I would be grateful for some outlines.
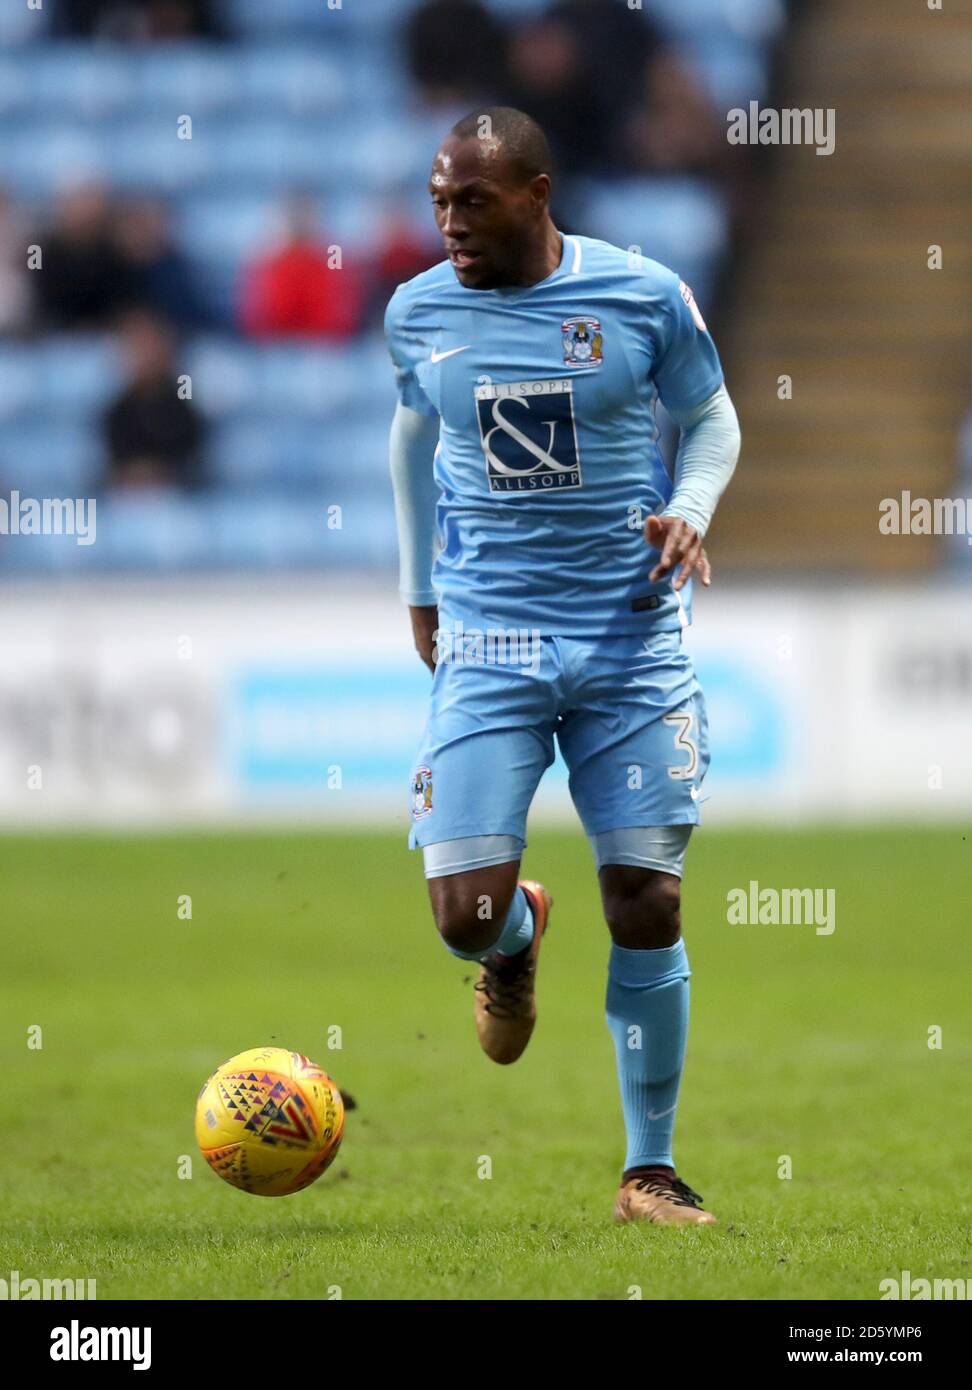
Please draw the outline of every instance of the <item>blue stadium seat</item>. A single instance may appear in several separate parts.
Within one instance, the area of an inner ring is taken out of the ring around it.
[[[598,236],[619,246],[636,248],[640,254],[668,265],[692,285],[701,304],[705,304],[727,242],[728,220],[724,202],[716,189],[704,181],[691,178],[640,178],[606,182],[590,181],[582,191],[585,223],[597,229]]]
[[[34,84],[31,79],[31,67],[24,54],[19,54],[16,58],[0,52],[0,121],[15,113],[23,113],[30,108],[34,100]]]
[[[35,117],[7,119],[0,127],[0,185],[15,195],[30,199],[50,196],[52,192],[70,183],[84,180],[110,178],[114,151],[102,128],[74,126],[66,122]]]
[[[721,114],[736,106],[746,106],[750,100],[763,100],[768,89],[769,69],[768,59],[762,46],[752,44],[732,34],[722,34],[702,45],[687,38],[679,38],[674,45],[685,65],[696,73],[715,109]]]
[[[770,43],[782,28],[786,18],[786,0],[645,0],[645,11],[672,33],[693,38],[701,46],[722,29],[756,43]]]
[[[213,150],[209,130],[209,121],[219,119],[196,115],[193,119],[191,139],[178,138],[177,119],[184,114],[180,109],[118,121],[103,133],[110,150],[112,181],[124,192],[146,189],[171,194],[196,187],[213,178],[219,167],[219,152]]]
[[[147,491],[129,494],[118,494],[99,500],[97,516],[97,544],[91,548],[99,565],[105,568],[170,571],[198,566],[210,552],[212,531],[206,506],[198,499],[162,491],[156,492]]]
[[[41,431],[41,441],[45,430],[70,430],[74,423],[82,430],[105,409],[120,387],[122,378],[117,352],[109,339],[86,337],[81,345],[75,337],[53,337],[35,343],[19,344],[0,343],[0,448],[9,448],[9,432],[21,429]],[[37,451],[28,448],[29,458],[33,459]]]
[[[352,41],[359,31],[373,29],[375,22],[375,9],[354,0],[275,0],[271,5],[264,0],[221,0],[220,9],[225,23],[239,34],[264,40],[269,32],[276,36],[306,35],[336,45]],[[381,0],[381,23],[394,28],[415,4],[415,0]]]
[[[329,424],[268,412],[261,418],[241,419],[235,415],[214,430],[209,451],[215,482],[238,489],[289,490],[319,486],[329,488],[336,500],[346,499],[372,480],[387,488],[389,410],[379,416],[344,419]]]
[[[0,574],[7,576],[45,575],[78,571],[86,568],[93,572],[101,567],[101,559],[98,555],[97,536],[94,544],[82,545],[74,535],[0,535]]]
[[[266,246],[279,227],[279,201],[265,194],[207,192],[183,197],[178,203],[175,216],[175,228],[179,240],[199,263],[208,267],[214,262],[228,263],[234,274],[238,264]]]
[[[124,384],[124,371],[117,346],[109,336],[99,337],[85,336],[82,347],[76,336],[52,336],[38,344],[34,350],[35,367],[38,379],[38,391],[46,412],[86,416],[103,411]]]
[[[14,345],[0,342],[0,430],[12,418],[41,408],[43,404],[40,388],[40,380],[35,364],[35,351],[20,344]],[[3,438],[0,434],[0,448],[3,448]]]
[[[11,4],[0,7],[0,46],[5,47],[36,42],[44,38],[47,28],[48,17],[46,10],[29,9],[25,4]]]
[[[334,466],[326,432],[305,419],[269,414],[259,419],[240,419],[235,416],[214,431],[209,450],[214,479],[217,483],[240,489],[251,488],[287,490],[326,480]]]
[[[204,43],[182,43],[169,45],[156,44],[137,52],[129,60],[138,80],[139,104],[140,110],[203,116],[231,108],[243,100],[244,86],[241,77],[240,54],[231,48]]]
[[[340,111],[351,97],[352,89],[348,58],[315,48],[261,44],[232,53],[240,84],[240,100],[248,109],[287,114],[299,118],[325,112]]]
[[[0,488],[5,492],[14,487],[25,496],[47,497],[86,496],[92,492],[103,470],[104,454],[99,428],[76,419],[53,421],[33,415],[4,422],[0,440]]]
[[[187,365],[194,382],[194,398],[201,409],[218,419],[224,415],[259,418],[267,414],[298,416],[316,422],[355,412],[367,419],[374,409],[387,409],[389,417],[394,403],[392,374],[382,338],[363,343],[332,347],[315,345],[238,343],[232,340],[199,340],[190,351]]]
[[[142,97],[137,56],[127,46],[66,42],[57,42],[20,54],[17,60],[30,85],[32,105],[50,117],[59,115],[76,121],[97,120],[141,104]]]
[[[376,511],[365,503],[343,511],[341,529],[330,529],[327,524],[329,498],[322,498],[319,504],[311,500],[255,494],[248,496],[225,494],[212,500],[207,509],[212,556],[226,566],[270,569],[331,567],[344,574],[353,566],[375,565],[387,560],[394,542],[394,519],[389,507]],[[206,563],[206,556],[200,556],[199,563]]]

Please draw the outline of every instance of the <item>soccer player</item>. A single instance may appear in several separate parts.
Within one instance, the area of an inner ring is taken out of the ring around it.
[[[557,742],[570,772],[570,793],[592,845],[611,942],[606,1015],[615,1045],[628,1147],[614,1217],[672,1225],[714,1223],[698,1194],[676,1175],[671,1140],[687,1034],[690,970],[680,930],[680,878],[709,757],[703,697],[683,645],[693,573],[710,582],[702,538],[739,454],[739,431],[714,345],[688,287],[662,265],[592,238],[561,234],[550,217],[550,155],[542,130],[519,110],[492,106],[455,125],[433,159],[429,190],[448,259],[396,289],[386,312],[386,333],[400,393],[391,433],[391,466],[400,544],[401,594],[409,608],[417,651],[434,673],[430,713],[412,780],[412,847],[422,847],[435,924],[450,952],[482,964],[474,996],[478,1040],[489,1058],[506,1065],[521,1056],[534,1029],[536,967],[553,900],[541,883],[518,879],[529,805]],[[658,395],[681,431],[672,481],[659,454],[653,406]]]

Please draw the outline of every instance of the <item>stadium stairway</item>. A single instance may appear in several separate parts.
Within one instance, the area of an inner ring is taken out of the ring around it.
[[[936,564],[944,552],[937,538],[885,536],[878,531],[879,501],[908,489],[914,497],[946,497],[955,494],[958,427],[969,405],[972,345],[972,128],[968,106],[968,75],[972,67],[972,11],[947,2],[939,12],[919,0],[886,0],[872,8],[821,0],[803,11],[788,36],[776,106],[833,108],[836,113],[836,150],[825,158],[806,146],[775,149],[773,174],[720,336],[729,385],[743,424],[743,457],[714,529],[713,556],[726,569],[915,574]],[[792,400],[778,399],[778,377],[792,377]],[[941,245],[943,269],[928,269],[929,247]]]

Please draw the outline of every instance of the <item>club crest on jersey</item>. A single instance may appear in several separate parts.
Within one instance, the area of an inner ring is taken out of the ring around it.
[[[430,814],[433,808],[432,797],[432,772],[427,766],[420,766],[415,771],[412,783],[412,814],[414,819],[419,819]]]
[[[603,338],[600,322],[591,316],[580,315],[565,320],[562,325],[562,335],[565,365],[577,367],[596,366],[603,362]]]
[[[552,492],[581,486],[581,472],[573,405],[573,382],[566,378],[491,384],[473,388],[490,491],[505,494]]]

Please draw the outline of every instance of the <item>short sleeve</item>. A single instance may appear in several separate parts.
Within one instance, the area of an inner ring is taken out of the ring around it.
[[[673,274],[669,293],[662,306],[659,353],[652,373],[662,404],[676,410],[690,410],[712,396],[725,381],[718,353],[693,296],[691,289]]]
[[[406,329],[407,308],[401,285],[393,295],[387,307],[384,322],[385,337],[394,368],[399,399],[403,405],[426,416],[436,416],[437,411],[418,382],[415,370],[418,361],[428,354],[428,347],[417,335],[411,334]]]

